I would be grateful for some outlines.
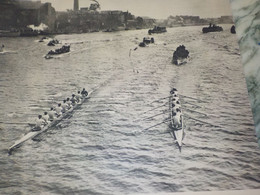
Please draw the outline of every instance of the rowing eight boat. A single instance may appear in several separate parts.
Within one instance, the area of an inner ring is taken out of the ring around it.
[[[14,149],[19,148],[22,144],[28,140],[33,138],[48,130],[49,128],[53,127],[59,123],[61,121],[66,118],[70,116],[70,115],[73,111],[74,110],[78,108],[83,104],[85,100],[89,98],[89,95],[94,91],[92,91],[88,93],[88,96],[82,98],[81,101],[76,104],[76,105],[72,107],[64,113],[59,117],[54,119],[53,121],[46,125],[42,127],[42,129],[38,131],[30,131],[30,132],[26,134],[18,140],[11,146],[9,147],[8,152],[10,154],[12,153]]]
[[[182,143],[184,136],[184,123],[183,114],[181,114],[180,118],[181,124],[180,126],[176,126],[174,123],[173,114],[173,104],[176,104],[176,101],[173,100],[176,99],[176,96],[174,96],[178,93],[173,93],[175,92],[171,91],[170,100],[169,98],[170,108],[170,115],[171,127],[172,131],[170,131],[171,134],[175,140],[178,146],[180,151],[181,151]],[[177,99],[179,99],[178,96],[177,97]],[[179,109],[181,110],[180,106]]]

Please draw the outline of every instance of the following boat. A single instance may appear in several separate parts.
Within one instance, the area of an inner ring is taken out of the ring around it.
[[[230,28],[230,32],[233,34],[236,34],[236,30],[235,25],[232,25],[231,30]]]
[[[31,131],[26,134],[19,139],[20,140],[15,141],[15,143],[11,146],[8,149],[8,153],[11,155],[13,151],[17,148],[18,148],[25,142],[41,134],[46,131],[52,127],[56,126],[56,125],[64,119],[69,117],[72,113],[73,111],[77,109],[83,104],[85,100],[89,98],[89,95],[94,91],[90,91],[87,96],[83,97],[81,100],[60,116],[56,118],[48,124],[44,126],[42,126],[41,130],[37,131],[33,130],[36,128],[34,127],[32,127]]]
[[[185,47],[184,45],[179,45],[181,46],[177,47],[176,51],[174,51],[172,61],[173,64],[177,65],[181,65],[186,64],[189,56],[189,52]]]
[[[211,24],[210,23],[209,27],[204,27],[202,30],[203,33],[216,32],[224,31],[222,30],[224,29],[220,26],[218,26],[214,24],[213,25]]]
[[[167,32],[166,27],[162,27],[156,26],[152,29],[148,30],[148,34],[151,35],[153,33],[162,33]]]
[[[70,45],[63,45],[62,47],[54,50],[54,51],[52,50],[48,52],[49,53],[45,55],[44,58],[47,59],[52,59],[53,57],[53,56],[57,55],[55,56],[62,54],[71,52],[70,51]]]
[[[181,151],[183,138],[184,138],[184,120],[181,108],[181,104],[180,104],[177,90],[174,87],[170,92],[169,104],[170,106],[170,126],[171,130],[170,132],[173,137],[175,140],[180,151]],[[180,123],[181,124],[177,125],[175,120],[176,118],[174,115],[175,112],[176,114],[176,109],[179,110],[179,119],[178,119]]]
[[[56,51],[50,50],[52,51],[49,51],[47,55],[57,55],[70,52],[70,45],[64,45],[60,48],[54,50]]]
[[[140,47],[144,47],[151,43],[154,43],[154,38],[152,37],[153,38],[145,37],[143,38],[143,42],[140,42],[139,45]]]

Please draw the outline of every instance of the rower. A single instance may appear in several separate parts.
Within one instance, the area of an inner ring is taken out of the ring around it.
[[[172,110],[173,112],[177,112],[177,109],[180,109],[181,105],[180,107],[180,104],[174,104],[173,102],[172,106]]]
[[[174,110],[172,114],[173,120],[173,125],[176,127],[180,127],[181,125],[181,113],[179,112],[174,112]]]
[[[179,97],[177,97],[179,96],[175,97],[171,100],[174,102],[179,102]]]
[[[177,90],[176,88],[175,88],[171,88],[173,89],[169,92],[172,94],[173,94],[178,91]]]
[[[62,116],[62,108],[60,102],[57,107],[55,109],[56,113],[55,113],[58,118],[61,114]]]
[[[44,116],[43,114],[42,118],[44,121],[44,122],[46,126],[49,122],[49,116],[47,112],[44,112]]]
[[[44,123],[44,120],[42,119],[42,115],[38,115],[38,117],[35,122],[35,129],[34,127],[32,131],[40,131]]]
[[[73,106],[75,106],[77,100],[74,93],[73,95],[72,93],[72,98],[70,99],[72,107]]]
[[[54,107],[51,107],[49,112],[48,113],[50,122],[51,121],[53,121],[54,120],[55,112],[53,108]]]
[[[62,113],[66,112],[66,111],[68,107],[68,103],[67,105],[66,100],[63,100],[63,102],[61,106],[62,108]]]
[[[80,102],[82,98],[82,95],[80,91],[79,90],[77,95],[76,93],[76,98],[77,102]]]
[[[85,89],[84,87],[81,93],[83,97],[84,96],[87,96],[88,94],[88,93]]]
[[[182,112],[180,108],[178,108],[177,107],[176,112],[182,114]]]
[[[68,111],[72,106],[71,103],[70,98],[65,99],[67,100],[67,107]]]

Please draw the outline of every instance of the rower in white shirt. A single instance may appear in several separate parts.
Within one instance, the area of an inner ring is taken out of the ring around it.
[[[60,102],[56,108],[55,109],[57,118],[58,117],[62,115],[62,108]]]
[[[62,109],[62,113],[66,112],[67,108],[68,108],[68,104],[67,104],[66,100],[63,100],[63,103],[61,105]]]
[[[55,112],[53,108],[54,107],[51,107],[49,112],[48,113],[50,122],[51,121],[53,121],[55,117]]]
[[[67,107],[68,111],[72,106],[71,103],[70,98],[67,98],[66,104],[67,102]]]
[[[78,93],[76,95],[77,102],[80,102],[82,98],[82,95],[80,91],[78,91]]]
[[[179,103],[179,97],[177,96],[178,97],[173,97],[172,100],[173,103],[176,103],[178,101]]]
[[[44,115],[42,117],[43,121],[44,119],[45,125],[49,123],[50,121],[49,122],[49,117],[48,112],[44,112]]]
[[[77,100],[74,93],[73,95],[72,93],[72,98],[70,99],[72,107],[73,105],[74,107],[77,102]]]
[[[35,128],[33,128],[33,131],[40,131],[42,128],[45,122],[42,118],[42,115],[38,115],[38,117],[35,122]]]
[[[174,113],[174,110],[172,114],[173,120],[173,125],[176,127],[181,127],[181,112],[178,108],[176,113],[175,111]]]
[[[173,112],[177,112],[177,109],[181,109],[179,108],[181,107],[178,101],[176,103],[172,103],[172,110]]]

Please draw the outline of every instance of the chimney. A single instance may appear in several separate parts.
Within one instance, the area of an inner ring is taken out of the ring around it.
[[[79,9],[79,0],[74,0],[74,11],[78,11]]]

